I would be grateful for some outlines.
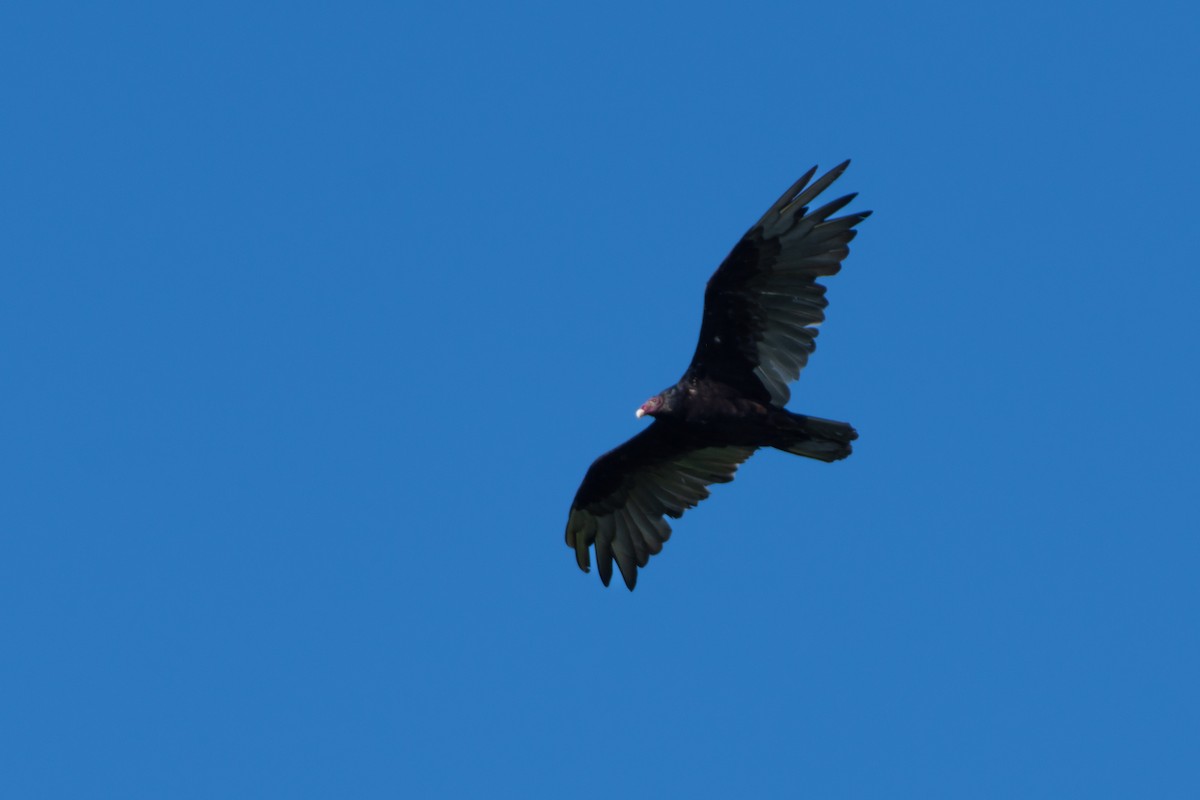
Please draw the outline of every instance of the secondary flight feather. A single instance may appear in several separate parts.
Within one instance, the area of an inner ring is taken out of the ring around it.
[[[871,214],[868,210],[834,218],[857,194],[842,196],[810,211],[809,206],[847,169],[847,160],[813,182],[815,166],[790,187],[740,240],[708,281],[699,341],[691,363],[678,383],[645,401],[635,415],[655,417],[649,427],[592,463],[572,503],[566,527],[566,544],[574,549],[579,568],[590,571],[592,549],[602,583],[610,584],[614,560],[628,589],[635,588],[639,569],[661,551],[672,530],[664,517],[677,518],[709,496],[708,485],[731,481],[738,466],[763,446],[827,462],[847,458],[857,434],[850,424],[793,413],[783,407],[790,398],[789,384],[795,381],[816,346],[817,326],[824,320],[825,288],[816,279],[837,274],[856,234],[855,226]]]

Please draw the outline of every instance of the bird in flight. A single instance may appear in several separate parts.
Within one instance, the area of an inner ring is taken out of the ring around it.
[[[648,399],[635,413],[655,417],[651,425],[592,464],[574,498],[566,525],[566,540],[583,572],[590,571],[589,548],[594,548],[598,572],[605,587],[611,582],[614,558],[627,587],[634,590],[639,568],[660,551],[672,531],[663,516],[677,518],[709,495],[709,484],[730,482],[738,466],[762,446],[828,462],[848,457],[857,434],[850,424],[793,413],[784,408],[790,397],[789,384],[797,379],[813,350],[827,300],[818,278],[837,274],[856,234],[855,226],[871,214],[867,211],[832,217],[857,196],[850,193],[809,212],[808,206],[846,170],[847,160],[810,184],[817,167],[812,168],[784,193],[740,240],[707,283],[699,341],[689,367],[677,384]]]

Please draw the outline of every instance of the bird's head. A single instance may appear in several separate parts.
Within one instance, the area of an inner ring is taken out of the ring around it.
[[[664,399],[663,395],[657,395],[648,399],[636,412],[636,417],[640,418],[645,415],[655,416],[664,408]]]

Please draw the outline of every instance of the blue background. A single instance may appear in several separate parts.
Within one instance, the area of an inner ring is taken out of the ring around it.
[[[1185,3],[759,3],[734,11],[704,4],[41,4],[2,13],[0,276],[0,779],[5,797],[1200,797],[1200,527],[1196,523],[1198,229],[1200,24]],[[854,157],[838,187],[874,210],[830,290],[829,320],[791,408],[855,423],[862,435],[851,460],[831,466],[764,451],[683,520],[632,594],[579,572],[562,538],[568,504],[590,460],[641,429],[632,411],[682,373],[696,341],[704,282],[734,242],[799,173]]]

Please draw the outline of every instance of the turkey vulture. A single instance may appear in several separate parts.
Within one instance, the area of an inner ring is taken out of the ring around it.
[[[638,569],[661,550],[671,531],[663,515],[677,518],[709,495],[708,484],[730,482],[738,466],[762,446],[828,462],[847,458],[857,433],[850,424],[787,412],[788,384],[795,381],[815,347],[816,328],[824,319],[825,289],[816,278],[837,274],[856,233],[854,227],[872,213],[868,210],[830,219],[857,196],[851,193],[809,212],[808,205],[847,169],[847,160],[809,185],[817,167],[813,167],[779,198],[735,246],[707,283],[699,341],[689,367],[677,384],[648,399],[635,413],[656,418],[648,428],[592,463],[571,505],[565,537],[582,571],[590,571],[589,547],[594,546],[599,575],[606,587],[611,580],[614,557],[628,589],[635,588]]]

